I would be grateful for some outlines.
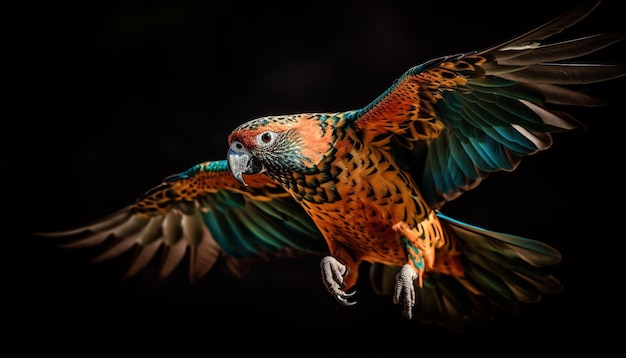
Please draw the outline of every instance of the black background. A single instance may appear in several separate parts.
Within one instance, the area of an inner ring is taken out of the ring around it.
[[[552,149],[525,159],[516,172],[494,174],[479,187],[444,207],[443,212],[477,225],[530,237],[552,244],[563,253],[563,261],[554,271],[566,288],[562,295],[544,297],[539,304],[523,305],[516,316],[502,316],[489,327],[471,327],[456,335],[437,327],[426,327],[403,318],[398,306],[372,294],[365,275],[357,286],[357,306],[346,308],[337,304],[321,285],[318,258],[269,263],[236,280],[221,264],[199,283],[187,283],[184,268],[162,283],[157,281],[153,266],[132,280],[121,281],[125,260],[94,266],[87,264],[88,252],[60,252],[24,233],[34,230],[61,229],[81,224],[125,206],[165,177],[203,161],[225,158],[228,131],[245,121],[264,115],[354,109],[366,105],[409,67],[437,56],[484,48],[532,28],[560,14],[567,5],[530,0],[518,5],[494,1],[452,4],[445,2],[296,2],[279,5],[265,3],[182,1],[126,2],[92,1],[79,3],[51,2],[10,8],[5,71],[8,77],[1,159],[3,170],[0,184],[5,202],[4,298],[8,300],[4,312],[10,340],[26,337],[35,339],[19,346],[25,351],[40,349],[58,353],[189,348],[203,356],[246,350],[314,356],[331,353],[430,353],[461,349],[477,353],[592,348],[598,353],[610,346],[621,323],[616,249],[622,237],[616,213],[622,190],[613,178],[623,160],[619,154],[617,126],[623,121],[624,79],[588,87],[616,103],[607,107],[571,110],[588,128],[556,135]],[[569,33],[576,35],[624,29],[619,2],[607,1]],[[624,61],[623,44],[588,57]]]

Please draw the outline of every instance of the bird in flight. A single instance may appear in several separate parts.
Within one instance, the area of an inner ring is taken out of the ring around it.
[[[344,305],[355,305],[358,294],[355,290],[361,263],[370,263],[369,280],[375,292],[389,297],[407,318],[443,325],[459,331],[466,322],[478,323],[490,320],[495,310],[515,311],[520,302],[538,302],[544,294],[561,293],[562,285],[549,269],[561,261],[561,253],[546,243],[465,223],[443,213],[444,204],[477,187],[490,173],[515,170],[524,157],[550,148],[553,134],[583,126],[562,108],[569,106],[600,106],[605,101],[576,90],[583,85],[615,79],[626,74],[623,64],[575,62],[575,60],[623,40],[623,33],[604,33],[555,41],[549,40],[584,18],[599,5],[599,1],[587,2],[526,33],[486,49],[434,58],[407,70],[391,86],[363,108],[340,112],[318,112],[267,116],[247,121],[230,132],[226,158],[203,162],[168,177],[125,208],[85,225],[61,231],[35,233],[55,240],[64,248],[101,247],[93,262],[107,261],[133,249],[134,253],[126,274],[133,277],[160,255],[159,277],[166,278],[186,259],[190,281],[200,280],[221,259],[239,275],[252,263],[269,259],[319,255],[321,279],[331,296]]]

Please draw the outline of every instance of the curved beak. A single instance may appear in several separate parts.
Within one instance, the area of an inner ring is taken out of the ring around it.
[[[247,186],[243,178],[243,174],[253,174],[260,173],[263,169],[263,167],[259,160],[254,156],[239,142],[233,142],[228,152],[227,161],[229,170],[235,179],[244,186]]]

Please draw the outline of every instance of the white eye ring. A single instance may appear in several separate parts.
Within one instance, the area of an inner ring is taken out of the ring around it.
[[[261,147],[266,147],[272,145],[275,141],[277,137],[277,135],[275,132],[267,131],[266,132],[260,133],[256,138],[257,145]]]

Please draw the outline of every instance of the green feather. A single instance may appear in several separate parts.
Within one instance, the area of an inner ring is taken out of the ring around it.
[[[467,178],[473,181],[479,178],[480,176],[477,171],[474,163],[465,149],[461,144],[457,137],[453,135],[448,135],[448,141],[450,148],[451,157],[457,164],[459,168]]]

